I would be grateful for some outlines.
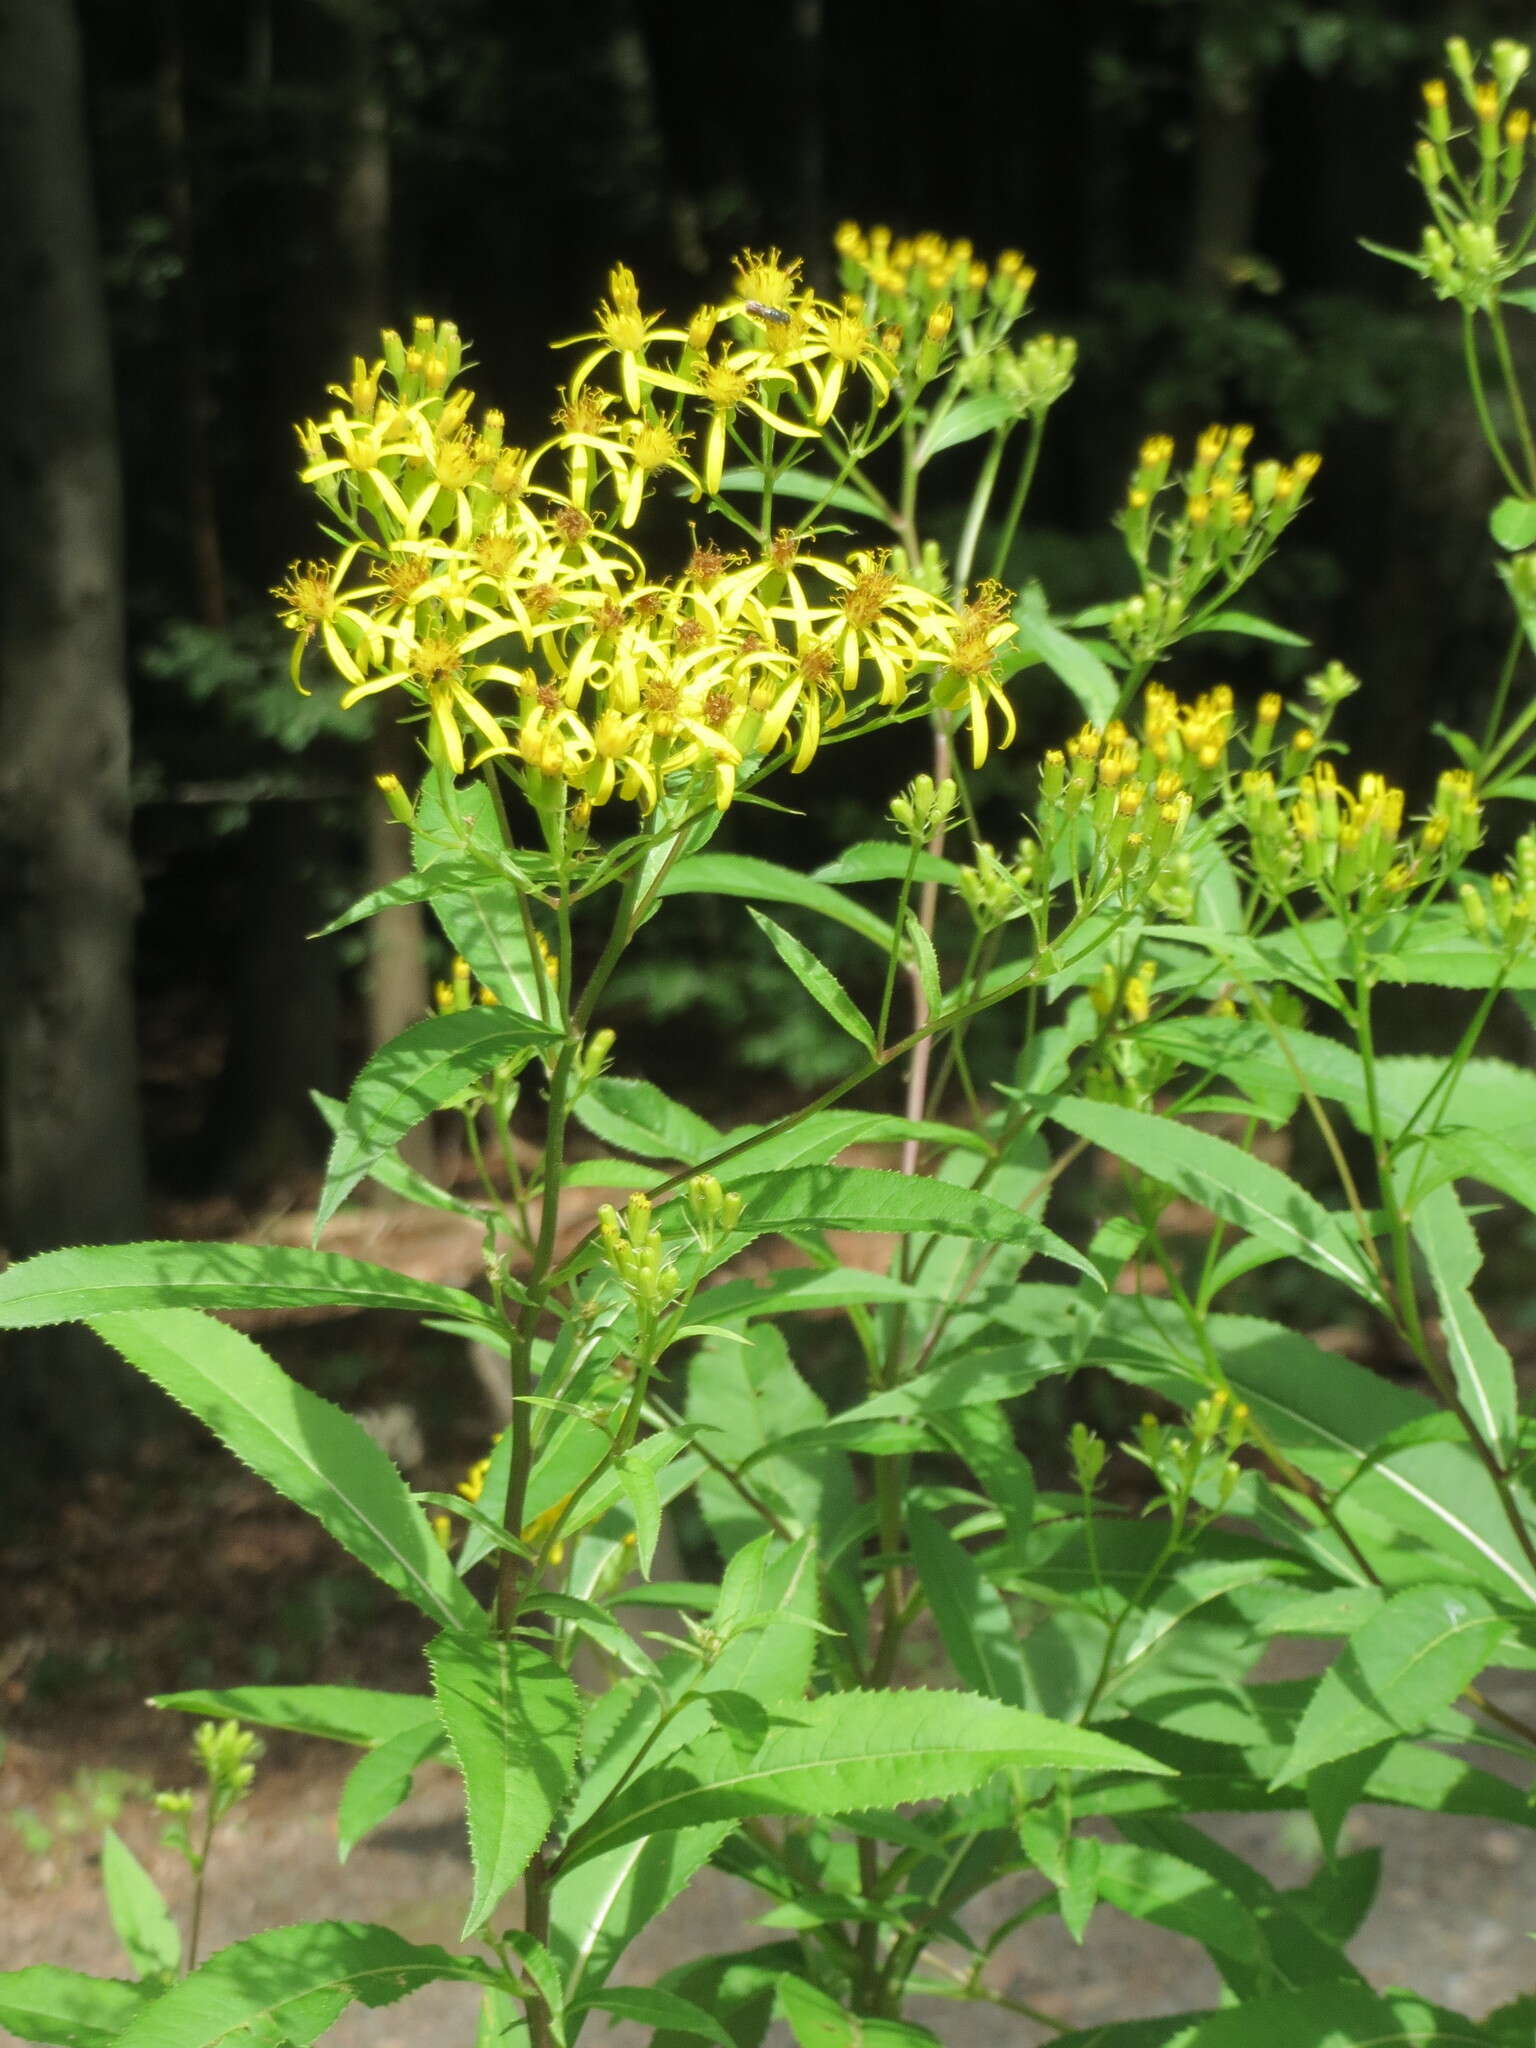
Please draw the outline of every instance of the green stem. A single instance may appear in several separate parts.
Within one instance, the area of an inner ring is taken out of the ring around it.
[[[1525,640],[1524,622],[1517,622],[1512,633],[1509,647],[1502,666],[1495,697],[1485,727],[1479,767],[1480,780],[1486,780],[1497,757],[1492,751],[1498,740],[1519,655]]]
[[[1493,422],[1489,409],[1477,353],[1474,315],[1464,307],[1462,317],[1464,362],[1470,392],[1483,436],[1505,480],[1516,495],[1525,498],[1530,494],[1510,463]]]
[[[1536,494],[1536,445],[1533,441],[1530,423],[1497,299],[1493,299],[1486,312],[1493,335],[1497,355],[1530,483],[1524,495]]]
[[[975,482],[955,558],[954,581],[961,590],[969,583],[986,515],[998,477],[1011,426],[1004,426],[995,432]]]
[[[990,573],[994,580],[1000,580],[1004,574],[1033,481],[1043,441],[1045,414],[1038,414],[1031,417],[1027,439],[1013,491],[1002,523]]]

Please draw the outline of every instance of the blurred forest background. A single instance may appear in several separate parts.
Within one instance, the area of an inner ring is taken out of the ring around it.
[[[1335,655],[1362,674],[1370,762],[1422,789],[1436,762],[1433,721],[1464,722],[1487,687],[1503,615],[1484,530],[1498,488],[1463,394],[1456,315],[1357,242],[1417,243],[1419,200],[1407,173],[1422,80],[1453,30],[1477,44],[1530,31],[1529,9],[1495,0],[1109,0],[1074,7],[1055,0],[792,0],[758,12],[657,0],[220,0],[0,0],[1,355],[12,396],[0,449],[0,1015],[6,1250],[148,1234],[233,1233],[306,1193],[325,1146],[308,1089],[340,1090],[366,1047],[420,1014],[438,958],[406,910],[379,937],[305,938],[402,858],[370,786],[403,742],[290,687],[270,590],[295,557],[321,552],[291,430],[377,334],[423,310],[458,321],[479,367],[468,381],[509,415],[509,439],[538,439],[560,367],[548,339],[581,331],[616,259],[638,271],[647,305],[683,313],[726,290],[728,256],[745,245],[804,253],[811,281],[832,289],[831,233],[845,217],[1023,249],[1038,271],[1037,328],[1079,338],[1079,383],[1055,416],[1012,583],[1039,582],[1056,614],[1124,592],[1130,580],[1108,522],[1142,434],[1246,418],[1265,453],[1323,452],[1316,501],[1247,602],[1310,638],[1310,652],[1230,640],[1179,673],[1181,692],[1224,678],[1244,693],[1291,682]],[[769,1009],[769,972],[726,914],[719,925],[661,925],[655,955],[618,995],[624,1061],[714,1111],[816,1080],[828,1050],[803,1018]],[[15,1449],[110,1462],[133,1441],[132,1392],[85,1339],[16,1346],[0,1403]],[[869,831],[921,750],[911,731],[796,786],[806,819],[733,812],[731,844],[809,864]],[[1010,844],[1035,755],[1078,721],[1069,698],[1037,669],[1019,684],[1020,743],[987,771],[988,818]]]

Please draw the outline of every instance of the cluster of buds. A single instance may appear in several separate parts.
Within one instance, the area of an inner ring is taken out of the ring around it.
[[[1446,45],[1447,61],[1470,119],[1470,129],[1454,125],[1447,80],[1436,77],[1423,84],[1425,116],[1414,167],[1431,214],[1417,255],[1383,249],[1376,251],[1416,271],[1442,300],[1453,300],[1473,311],[1487,311],[1497,303],[1501,287],[1530,264],[1525,233],[1507,242],[1502,231],[1502,219],[1515,200],[1529,163],[1531,119],[1529,111],[1510,102],[1531,61],[1528,46],[1508,40],[1495,41],[1483,75],[1463,38],[1453,36]]]
[[[462,1480],[457,1483],[455,1490],[464,1499],[472,1505],[478,1503],[482,1496],[486,1479],[492,1462],[492,1454],[501,1440],[502,1433],[498,1431],[490,1438],[490,1448],[485,1455],[470,1466]]]
[[[1035,273],[1017,250],[1004,250],[989,264],[977,258],[969,240],[948,241],[932,232],[896,239],[885,226],[867,230],[846,222],[835,235],[843,288],[877,328],[906,391],[915,391],[955,365],[969,388],[1005,391],[1016,419],[1051,405],[1071,381],[1076,344],[1047,338],[1018,353],[1007,348],[1007,336],[1026,311]]]
[[[161,1835],[162,1844],[175,1850],[195,1873],[204,1868],[210,1836],[224,1816],[251,1793],[257,1764],[265,1750],[261,1739],[232,1719],[221,1723],[201,1722],[193,1734],[192,1749],[204,1777],[205,1818],[196,1840],[190,1823],[196,1800],[190,1792],[169,1792],[156,1795],[154,1806],[167,1819]]]
[[[743,1197],[735,1192],[726,1192],[714,1176],[706,1173],[692,1176],[684,1188],[684,1203],[696,1240],[705,1252],[709,1252],[735,1229],[742,1213]]]
[[[1149,739],[1138,739],[1117,719],[1102,729],[1087,724],[1060,750],[1047,750],[1042,765],[1039,828],[1043,842],[1051,843],[1060,829],[1081,819],[1089,825],[1092,842],[1091,872],[1098,880],[1149,878],[1174,850],[1187,824],[1194,803],[1181,769],[1160,759]],[[1175,707],[1181,715],[1194,716],[1190,707]]]
[[[1153,986],[1158,970],[1155,960],[1143,959],[1127,974],[1110,963],[1104,965],[1089,990],[1090,1001],[1097,1014],[1108,1023],[1122,1021],[1135,1025],[1145,1023],[1150,1015]]]
[[[889,814],[898,831],[915,850],[927,846],[945,830],[958,802],[958,790],[954,779],[946,777],[936,784],[932,776],[924,773],[915,777],[901,794],[891,800]]]
[[[1096,1491],[1108,1458],[1108,1447],[1103,1439],[1080,1421],[1074,1423],[1069,1434],[1068,1445],[1075,1480],[1080,1492],[1087,1498]]]
[[[1355,789],[1340,781],[1332,762],[1322,758],[1301,775],[1291,802],[1284,801],[1269,770],[1251,769],[1241,778],[1240,808],[1249,836],[1253,872],[1276,897],[1310,885],[1336,908],[1370,921],[1455,869],[1479,843],[1482,811],[1468,771],[1446,770],[1439,778],[1433,807],[1416,833],[1403,833],[1404,793],[1377,774],[1362,774]]]
[[[1188,1435],[1146,1413],[1140,1419],[1134,1443],[1124,1444],[1127,1454],[1149,1469],[1163,1492],[1177,1527],[1183,1524],[1190,1502],[1207,1489],[1214,1489],[1213,1512],[1219,1513],[1228,1505],[1241,1479],[1241,1469],[1233,1460],[1247,1438],[1250,1416],[1246,1403],[1234,1402],[1223,1388],[1196,1403],[1188,1416]]]
[[[1012,864],[1006,863],[988,842],[976,841],[973,846],[974,862],[961,868],[956,887],[979,933],[994,931],[1013,919],[1036,911],[1043,902],[1041,849],[1033,841],[1022,841]]]
[[[1536,930],[1536,828],[1518,838],[1507,868],[1489,878],[1486,895],[1472,880],[1462,883],[1459,894],[1462,915],[1471,936],[1492,943],[1509,959],[1528,947]]]
[[[1251,576],[1301,507],[1322,458],[1302,453],[1287,465],[1271,459],[1249,465],[1247,455],[1254,431],[1247,425],[1211,425],[1198,437],[1191,466],[1180,475],[1173,470],[1175,443],[1165,434],[1144,441],[1118,522],[1142,588],[1112,613],[1107,623],[1111,637],[1131,661],[1149,662],[1187,631],[1199,597],[1214,583],[1223,597]]]
[[[598,1211],[598,1229],[602,1256],[643,1319],[651,1320],[675,1297],[679,1283],[677,1268],[665,1260],[662,1234],[653,1219],[653,1205],[645,1194],[638,1191],[629,1196],[622,1218],[611,1204],[603,1204]]]
[[[991,394],[1006,401],[1011,416],[1020,419],[1041,414],[1058,402],[1073,385],[1079,348],[1074,338],[1041,334],[1017,349],[1001,344],[987,352],[967,357],[956,372],[960,382],[974,395]]]
[[[969,240],[948,241],[931,231],[898,239],[883,225],[867,230],[846,221],[834,237],[844,288],[867,302],[874,316],[887,325],[900,324],[904,334],[942,308],[950,309],[952,319],[967,329],[991,314],[1011,323],[1023,313],[1036,274],[1017,250],[1003,250],[990,265],[977,258]]]
[[[475,988],[469,963],[459,955],[454,957],[448,979],[438,979],[434,985],[434,1006],[438,1014],[448,1014],[467,1011],[477,1006],[498,1006],[500,1000],[493,990],[483,985]]]

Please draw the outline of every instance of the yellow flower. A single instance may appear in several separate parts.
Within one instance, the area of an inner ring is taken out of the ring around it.
[[[998,711],[1003,728],[1000,744],[1009,745],[1016,734],[1016,720],[993,663],[997,651],[1017,630],[1009,614],[1012,598],[1001,586],[989,580],[962,606],[952,622],[935,623],[935,635],[945,667],[935,691],[935,701],[945,708],[965,701],[971,734],[973,767],[983,765],[990,747],[989,707]]]
[[[634,412],[640,411],[646,347],[661,341],[685,342],[687,338],[682,329],[658,327],[659,315],[641,315],[634,275],[622,264],[609,273],[609,287],[612,303],[602,301],[597,310],[595,331],[553,344],[558,347],[591,340],[599,344],[580,361],[570,379],[570,391],[579,392],[595,369],[611,355],[617,359],[619,379],[626,402]]]
[[[358,606],[352,593],[345,598],[336,590],[359,550],[355,544],[345,550],[335,566],[316,562],[292,565],[287,581],[271,592],[285,603],[279,621],[297,635],[290,663],[291,681],[306,695],[299,677],[303,651],[317,631],[338,671],[354,685],[364,682],[364,672],[355,655],[360,650],[367,665],[382,659],[382,651],[373,618]]]
[[[897,368],[894,359],[882,344],[881,337],[867,324],[858,300],[849,297],[840,311],[813,315],[813,341],[800,355],[816,396],[812,416],[816,424],[822,425],[830,418],[838,402],[848,373],[855,370],[865,375],[879,404],[887,400]]]

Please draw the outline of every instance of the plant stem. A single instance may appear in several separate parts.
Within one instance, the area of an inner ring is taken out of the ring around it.
[[[1505,480],[1516,495],[1525,498],[1530,494],[1510,463],[1490,415],[1477,352],[1474,315],[1464,308],[1462,319],[1464,360],[1470,392],[1483,436]]]

